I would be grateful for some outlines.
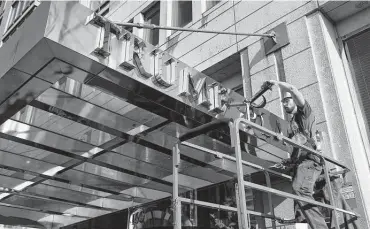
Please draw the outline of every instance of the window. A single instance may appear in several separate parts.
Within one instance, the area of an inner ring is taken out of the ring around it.
[[[9,18],[8,27],[8,28],[11,26],[22,16],[26,9],[32,5],[33,1],[15,1],[12,5],[12,6]]]
[[[216,1],[202,0],[202,4],[203,12],[204,12],[216,5],[220,2],[221,2],[220,0]]]
[[[0,15],[1,17],[4,11],[5,3],[5,2],[6,1],[0,1]]]
[[[10,12],[8,18],[6,28],[7,28],[2,40],[4,42],[18,29],[27,18],[39,4],[39,1],[35,0],[29,1],[30,0],[26,1],[14,1],[12,4]]]
[[[218,62],[213,65],[202,71],[202,73],[210,77],[216,81],[221,83],[224,87],[229,88],[241,95],[244,96],[243,88],[242,71],[242,66],[241,62],[240,53],[236,53]],[[251,86],[248,82],[246,85],[247,89],[247,92],[251,92]]]
[[[232,89],[233,90],[237,93],[243,96],[244,96],[244,92],[243,85],[240,85]]]
[[[96,6],[95,13],[99,14],[104,17],[106,15],[109,13],[110,3],[110,1],[109,0],[105,1],[92,1],[92,8],[94,9]]]
[[[19,4],[20,6],[19,1],[17,1],[13,3],[10,14],[9,13],[8,26],[9,27],[14,23],[18,9]]]
[[[173,4],[172,13],[172,25],[178,27],[183,27],[185,26],[192,21],[192,1],[173,1],[172,4]]]
[[[370,30],[366,30],[361,33],[349,39],[346,43],[347,49],[347,53],[349,57],[353,72],[353,76],[356,92],[357,92],[362,113],[364,117],[366,129],[367,129],[368,135],[370,135],[370,42],[369,44],[370,36]]]
[[[142,15],[144,15],[144,20],[146,24],[150,24],[159,25],[160,23],[160,3],[158,2],[146,12]],[[153,30],[149,29],[145,29],[144,32],[144,40],[148,42],[153,45],[157,45],[159,42],[159,30],[157,29]]]

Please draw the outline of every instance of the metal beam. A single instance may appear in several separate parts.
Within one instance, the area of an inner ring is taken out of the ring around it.
[[[180,144],[196,149],[200,150],[207,153],[212,154],[219,158],[224,158],[231,161],[236,162],[236,158],[232,156],[215,151],[187,142],[183,142]],[[262,171],[266,171],[273,174],[286,179],[291,180],[292,180],[292,177],[283,173],[280,173],[276,171],[264,167],[260,165],[255,164],[247,161],[242,160],[242,164],[248,166],[258,169],[259,169]]]
[[[76,115],[72,113],[59,108],[54,107],[45,103],[36,100],[32,102],[31,101],[31,105],[36,108],[68,119],[74,121],[78,121],[99,130],[106,131],[110,134],[117,136],[128,135],[128,134],[112,128],[106,126],[101,123]],[[167,148],[148,141],[144,139],[145,135],[170,123],[172,121],[166,121],[158,125],[152,127],[141,133],[134,136],[129,135],[128,139],[127,142],[132,142],[157,151],[157,152],[168,155],[168,156],[172,156],[171,150]],[[181,155],[182,160],[200,167],[214,170],[215,171],[226,176],[230,177],[234,176],[232,172],[225,170],[208,162],[204,162],[185,155]],[[214,179],[210,179],[205,176],[196,176],[190,171],[183,169],[181,173],[188,176],[207,181],[214,183],[215,181]],[[164,169],[169,172],[172,172],[169,170],[167,170],[161,166],[157,166]],[[133,159],[138,160],[137,157]],[[144,161],[145,164],[149,162]],[[69,93],[64,93],[69,95]],[[43,128],[37,127],[41,129]]]
[[[157,115],[189,128],[193,128],[214,120],[214,117],[199,110],[193,108],[187,104],[183,104],[176,99],[162,93],[146,85],[140,85],[140,91],[134,91],[125,87],[122,83],[112,82],[114,81],[118,81],[118,79],[111,77],[114,79],[106,79],[100,76],[96,76],[84,84],[88,86],[95,88],[104,92],[108,92],[115,96],[128,102],[133,105],[149,111]],[[226,134],[219,131],[215,131],[207,134],[210,137],[219,140],[219,141],[230,145],[230,137]],[[144,91],[145,91],[152,96],[152,100],[145,97]],[[160,98],[162,102],[157,102],[155,98]]]
[[[72,153],[66,152],[68,151],[56,149],[45,145],[45,146],[55,150],[60,153],[64,151],[65,152],[69,153],[63,156],[65,156],[80,160],[80,162],[73,164],[68,167],[67,167],[62,170],[58,173],[62,173],[72,168],[85,162],[89,162],[93,161],[92,165],[93,164],[99,165],[104,167],[131,175],[141,178],[150,180],[155,182],[164,184],[168,182],[158,178],[153,177],[148,175],[142,174],[138,172],[120,167],[104,162],[98,160],[94,160],[95,156],[89,158],[85,157]],[[16,120],[12,120],[12,121],[20,123],[39,129],[43,131],[47,131],[54,134],[59,135],[74,141],[80,142],[84,144],[89,144],[93,148],[99,146],[92,145],[88,143],[77,140],[67,136],[61,135],[58,133],[52,132],[40,127],[35,126],[21,121]],[[43,145],[40,143],[34,143],[35,142],[29,140],[23,139],[23,140],[32,142],[37,145],[39,146]],[[167,171],[170,175],[170,171],[162,167],[160,168],[165,171]],[[179,185],[184,189],[190,189],[187,187],[183,186]],[[116,152],[112,151],[112,153],[114,153],[119,155],[121,155]],[[140,161],[145,163],[150,164],[150,163],[144,161]],[[101,152],[97,153],[97,154],[101,155],[102,153]],[[102,165],[104,164],[109,166],[110,167],[104,166]],[[120,170],[114,169],[115,168],[120,168]],[[134,138],[139,135],[137,135],[132,138],[133,140]],[[102,151],[107,152],[106,150],[102,150]],[[134,158],[132,159],[136,160],[138,159]],[[53,151],[48,150],[48,151],[53,152]],[[123,172],[123,171],[127,171],[128,172]],[[131,185],[134,186],[134,184]]]
[[[47,201],[58,202],[79,207],[84,207],[98,210],[111,211],[116,211],[121,209],[119,209],[111,208],[98,206],[73,200],[69,200],[62,198],[55,197],[47,195],[37,194],[39,193],[30,192],[23,190],[18,190],[20,191],[10,188],[4,188],[0,187],[0,192],[4,193],[8,193],[14,195],[25,197],[38,199]],[[59,187],[47,184],[40,184],[46,187],[49,187],[58,189],[67,190],[73,193],[74,192],[76,193],[80,191],[77,191]],[[24,180],[19,178],[11,177],[13,176],[0,175],[0,177],[6,177],[12,179],[12,178],[17,180],[26,182],[30,180]],[[95,196],[97,200],[98,199],[110,199],[107,197],[99,196],[92,194],[84,193],[80,193],[83,194],[87,194],[91,196]],[[130,200],[133,202],[134,198]]]
[[[84,125],[89,126],[93,128],[113,135],[127,140],[127,141],[142,145],[143,146],[152,149],[170,156],[172,156],[171,150],[151,142],[144,139],[139,135],[133,136],[123,132],[107,126],[89,119],[85,118],[64,110],[39,101],[35,100],[29,104],[34,107],[48,112],[70,120],[75,122],[79,122]],[[208,164],[204,162],[182,155],[181,159],[190,163],[201,166],[207,166]],[[62,91],[59,91],[74,97],[75,96]],[[89,103],[88,101],[84,101],[83,99],[76,97],[76,98],[81,100],[87,103]],[[161,126],[155,129],[161,128],[165,125]],[[62,117],[61,114],[65,114]]]
[[[86,162],[96,165],[104,167],[120,172],[152,181],[168,186],[172,186],[172,183],[167,181],[162,180],[148,175],[143,174],[127,169],[117,166],[104,162],[89,158],[59,149],[54,148],[43,144],[24,139],[18,137],[5,134],[1,132],[0,134],[0,138],[6,139],[9,140],[26,145],[36,148],[44,150],[64,156]]]
[[[62,117],[68,119],[76,122],[79,121],[80,123],[93,128],[113,135],[121,138],[126,139],[129,141],[160,152],[169,156],[173,156],[171,150],[165,147],[156,144],[146,140],[141,137],[141,134],[134,136],[128,134],[123,132],[94,121],[74,114],[57,107],[55,107],[37,100],[35,100],[30,103],[31,106]],[[198,166],[205,167],[209,167],[217,171],[219,168],[210,164],[190,157],[185,155],[181,155],[181,160],[185,161]],[[91,103],[73,95],[57,89],[55,89],[65,94],[67,94],[83,101],[87,103]],[[151,128],[151,131],[158,129],[166,125],[166,123],[155,128]],[[64,114],[63,116],[60,114]]]
[[[193,204],[199,206],[207,207],[212,209],[228,211],[237,212],[237,208],[235,207],[228,206],[224,205],[216,204],[208,202],[197,200],[188,199],[188,198],[179,197],[179,199],[182,203]],[[274,216],[275,215],[267,214],[263,213],[254,211],[248,209],[248,213],[252,215],[258,216],[271,219],[282,219],[282,218]]]
[[[91,217],[80,216],[68,213],[63,213],[54,211],[38,209],[39,208],[34,208],[17,205],[2,203],[0,201],[0,206],[8,207],[12,208],[16,208],[19,209],[32,211],[39,212],[51,215],[59,215],[69,217],[74,217],[86,219],[90,219]]]
[[[90,172],[75,170],[79,172],[86,174],[90,176],[95,176],[102,179],[110,181],[114,183],[122,184],[124,186],[128,186],[132,188],[142,188],[154,190],[163,192],[167,192],[157,188],[157,189],[143,185],[138,184],[136,185],[118,180],[107,177],[101,176],[97,174],[89,173]],[[40,184],[43,182],[49,180],[47,179],[54,180],[60,182],[70,182],[70,184],[77,185],[77,182],[72,182],[66,179],[58,177],[50,177],[43,174],[41,174],[39,178],[43,178],[40,180],[35,182],[34,184]],[[133,196],[116,192],[109,190],[104,189],[100,190],[96,190],[99,191],[110,193],[116,195],[116,194],[122,196],[127,196],[128,199],[131,200],[131,197],[135,198],[137,197]],[[92,189],[97,187],[81,183],[80,184],[84,187]],[[27,173],[27,171],[23,169],[19,169],[21,170],[17,172],[23,172]],[[29,171],[31,175],[32,174],[36,175],[36,173],[34,172]],[[3,167],[7,169],[11,168],[8,166]],[[8,153],[14,154],[16,153],[9,152]],[[35,160],[37,159],[30,158],[30,159]]]
[[[136,23],[132,23],[112,22],[116,25],[126,27],[132,27],[148,29],[170,30],[175,31],[176,31],[198,32],[203,33],[222,34],[231,35],[254,36],[265,37],[270,38],[274,38],[277,36],[273,33],[268,34],[254,33],[248,33],[236,32],[218,31],[202,29],[197,29],[180,27],[166,26],[157,25],[151,24]]]
[[[242,122],[246,124],[248,126],[252,128],[262,132],[268,135],[272,138],[279,137],[281,137],[283,142],[285,142],[293,146],[293,147],[297,147],[302,149],[306,151],[314,154],[325,159],[330,162],[343,168],[349,171],[349,168],[343,164],[336,160],[322,154],[306,146],[295,143],[295,142],[287,137],[283,136],[281,136],[277,133],[269,130],[265,128],[247,120],[244,120],[240,122]]]
[[[62,178],[51,176],[38,173],[23,169],[17,168],[11,166],[0,164],[0,168],[2,169],[6,169],[7,170],[30,175],[45,179],[41,182],[40,183],[40,184],[45,181],[48,180],[52,180],[63,183],[77,186],[82,188],[86,188],[94,190],[108,193],[114,195],[120,195],[120,193],[96,187],[78,183]],[[101,198],[105,198],[107,197],[96,195]],[[132,200],[132,198],[128,198],[127,201]],[[12,177],[18,179],[20,178]],[[75,190],[70,190],[73,191]]]
[[[63,109],[54,107],[48,104],[35,100],[30,105],[36,108],[55,114],[73,121],[78,121],[99,130],[106,131],[111,134],[118,136],[127,135],[126,133],[117,130],[96,122],[74,114],[67,111]],[[197,160],[195,164],[203,167],[209,167],[214,170],[219,170],[219,167],[211,165],[212,164]],[[155,144],[150,142],[150,145],[146,144],[147,140],[142,140],[139,136],[138,138],[132,137],[126,137],[131,139],[132,141],[140,144],[144,142],[144,146],[154,146]],[[62,91],[58,89],[54,88],[56,90],[61,93],[68,95],[77,99],[83,101],[92,105],[89,101],[86,101],[72,94]],[[184,155],[181,155],[181,159],[190,163],[195,163],[193,162],[197,159],[193,159]],[[170,155],[169,153],[165,153],[171,150],[161,146],[157,147],[161,147],[160,152]],[[232,177],[233,173],[222,171],[222,173],[226,172],[225,176],[226,175]],[[159,148],[149,147],[155,150],[159,151]],[[106,109],[101,107],[101,109]],[[287,176],[289,180],[289,178],[291,177]],[[249,165],[246,162],[245,164]],[[119,115],[121,114],[116,114]]]
[[[61,178],[57,176],[51,176],[31,171],[24,169],[17,168],[12,166],[0,164],[0,168],[1,168],[17,172],[24,174],[27,174],[35,176],[41,178],[39,181],[35,181],[34,185],[35,184],[43,184],[41,183],[48,180],[52,180],[63,183],[75,185],[84,188],[86,188],[107,193],[114,195],[119,195],[122,200],[126,201],[130,201],[133,199],[145,199],[145,198],[134,196],[127,194],[122,194],[122,193],[109,190],[103,188],[97,187],[91,185],[78,182],[71,181],[67,179]],[[128,186],[132,186],[132,188],[138,187],[138,188],[142,187],[147,189],[156,190],[146,186],[144,185],[135,185],[130,184],[117,180],[112,180],[112,182],[122,183],[123,185]],[[25,156],[18,155],[18,154],[2,150],[0,150],[1,151],[10,154],[12,154],[18,157],[24,158],[25,161],[30,160],[34,160],[39,161],[42,163],[49,163],[44,161],[43,161]],[[82,172],[87,174],[105,179],[111,179],[104,177],[98,175],[85,172]],[[97,195],[95,195],[101,198],[108,198],[110,197],[106,197]],[[157,191],[162,191],[163,193],[162,189]],[[77,191],[75,190],[70,190],[73,191]],[[54,165],[57,166],[59,165]],[[83,171],[78,171],[81,172]],[[92,195],[94,194],[89,194]]]
[[[358,217],[360,217],[358,214],[335,207],[331,205],[325,204],[321,202],[315,201],[314,200],[302,197],[289,193],[285,192],[272,188],[266,187],[261,185],[246,181],[244,181],[244,185],[246,186],[260,191],[267,192],[280,196],[307,203],[323,207],[342,212],[343,213],[351,215]]]
[[[54,176],[47,175],[39,173],[24,169],[18,168],[12,166],[0,164],[0,168],[24,174],[28,174],[34,176],[42,178],[45,180],[53,180],[58,182],[77,186],[83,188],[91,189],[92,190],[103,192],[113,195],[120,195],[121,193],[99,187],[94,186],[87,184],[75,182],[70,180]],[[43,163],[45,161],[42,161],[32,158],[24,156],[21,156],[14,153],[2,150],[0,150],[9,154],[11,154],[24,158],[25,160],[30,159],[39,161]],[[131,200],[129,197],[126,199]],[[57,166],[59,165],[54,165]]]
[[[104,154],[104,153],[108,153],[108,152],[121,155],[121,156],[125,157],[142,162],[147,164],[152,165],[151,163],[144,161],[136,159],[138,158],[131,157],[124,155],[123,155],[111,150],[132,141],[124,139],[118,140],[116,139],[120,137],[110,140],[114,143],[110,145],[110,141],[107,142],[99,146],[68,136],[52,131],[46,129],[42,127],[36,126],[30,123],[28,123],[18,120],[10,119],[11,121],[19,123],[35,128],[40,129],[38,130],[43,131],[60,136],[61,137],[66,138],[73,141],[88,145],[92,148],[97,148],[101,149],[100,151],[94,154],[90,157],[89,158],[93,159]],[[59,171],[59,173],[62,173],[84,163],[86,161],[80,161],[67,166],[62,170]],[[163,126],[167,121],[151,128],[147,129],[147,133]],[[131,140],[139,136],[140,135],[145,135],[144,131],[139,134],[134,136],[132,136]],[[170,171],[165,168],[161,167],[159,167],[163,170],[167,170],[169,173]],[[81,116],[80,119],[82,119]]]
[[[6,169],[22,173],[33,175],[42,178],[40,181],[36,181],[35,184],[39,184],[47,180],[52,180],[57,181],[62,183],[66,183],[90,189],[104,192],[109,193],[113,195],[127,196],[127,201],[128,200],[131,200],[131,197],[136,198],[135,196],[127,195],[129,194],[124,194],[110,190],[105,189],[87,184],[76,182],[70,181],[70,180],[54,176],[50,176],[23,169],[16,168],[8,165],[4,165],[3,168]],[[133,186],[133,185],[122,181],[113,179],[108,177],[105,177],[95,174],[84,171],[77,171],[86,174],[90,176],[93,176],[116,183],[121,184],[124,186],[140,187],[148,189],[152,189],[142,185],[137,185]],[[36,160],[41,162],[45,162],[40,160],[32,158],[25,156],[21,156],[15,153],[2,150],[1,151],[11,154],[13,154],[19,157],[25,158],[25,160],[31,159],[32,160]],[[68,170],[73,172],[72,168],[71,170]],[[162,189],[157,191],[162,191],[163,193]],[[48,163],[50,162],[46,162],[44,163]],[[152,190],[156,190],[158,189],[154,189]],[[59,165],[54,165],[57,166]]]
[[[127,137],[126,133],[113,129],[102,124],[86,118],[80,116],[67,111],[59,107],[58,108],[37,100],[32,101],[30,105],[44,111],[52,113],[59,116],[63,113],[63,117],[73,121],[80,121],[85,124],[99,130],[104,131],[110,134],[121,137],[126,135],[126,138],[130,138],[133,142],[152,149],[167,155],[171,155],[170,149],[161,146],[157,146],[155,143],[149,142],[141,138],[141,133],[138,138],[131,137]],[[187,162],[203,167],[208,167],[218,171],[218,167],[214,167],[212,164],[208,163],[189,157],[185,155],[181,155],[181,159]],[[103,107],[94,104],[75,95],[61,90],[53,86],[53,89],[57,91],[63,95],[70,96],[78,100],[83,102],[100,108],[106,111],[114,113],[119,116],[124,117],[121,114],[110,111]],[[251,144],[249,141],[247,144],[251,146],[251,147],[255,147],[259,149],[268,153],[267,151]],[[228,173],[224,174],[228,176],[233,176],[233,174]],[[225,135],[224,139],[227,138]]]
[[[128,85],[124,85],[122,80],[118,79],[113,72],[108,72],[109,80],[102,76],[96,76],[87,82],[82,82],[88,86],[95,88],[104,92],[108,92],[113,95],[143,109],[148,110],[157,115],[170,120],[178,124],[188,128],[194,128],[212,121],[215,117],[196,109],[194,109],[190,106],[181,102],[174,98],[166,95],[145,85],[136,85],[141,90],[134,91],[125,87]],[[229,145],[231,144],[230,136],[227,129],[215,130],[211,131],[206,134],[209,137],[219,141],[222,143]],[[247,143],[248,136],[247,133],[240,131],[242,143]],[[151,95],[152,99],[145,97],[144,91]],[[159,98],[164,102],[158,103],[155,98]],[[278,148],[281,145],[274,145]],[[74,80],[80,82],[78,78]]]
[[[41,195],[33,193],[24,192],[20,191],[16,191],[11,193],[14,195],[30,198],[38,199],[48,201],[57,202],[66,204],[80,207],[84,207],[92,209],[108,211],[113,212],[111,211],[116,211],[119,209],[114,209],[110,208],[102,207],[97,206],[79,202],[75,201],[68,200],[55,197]]]
[[[151,24],[137,23],[131,23],[113,22],[97,13],[94,12],[94,13],[87,17],[86,23],[99,24],[99,26],[102,26],[102,24],[107,23],[112,24],[114,33],[119,36],[119,33],[122,33],[118,27],[132,27],[150,29],[171,30],[175,31],[179,31],[200,32],[205,33],[224,34],[233,35],[256,36],[272,38],[275,38],[276,36],[274,32],[269,33],[271,34],[249,33],[233,32],[219,31],[200,29],[186,28],[182,27],[164,26]]]
[[[112,195],[123,195],[119,192],[116,192],[97,187],[84,184],[79,184],[75,182],[70,181],[66,179],[61,178],[42,174],[26,170],[17,168],[11,166],[5,165],[0,164],[0,169],[5,169],[11,171],[32,175],[44,179],[41,181],[37,182],[37,184],[41,184],[58,188],[60,188],[64,189],[64,188],[47,184],[45,184],[41,183],[47,180],[52,180],[63,183],[68,184],[74,185],[82,188],[86,188],[94,190],[108,193]],[[124,201],[131,201],[137,197],[134,196],[122,194],[125,196],[130,196],[128,197],[122,197],[123,202]],[[82,194],[87,194],[95,196],[99,198],[102,198],[113,199],[108,197],[110,196],[102,196],[88,193],[80,192]],[[67,190],[75,192],[79,192],[80,191],[69,189],[65,189]],[[16,177],[7,176],[7,177],[14,178]],[[0,176],[4,176],[6,175],[0,175]]]

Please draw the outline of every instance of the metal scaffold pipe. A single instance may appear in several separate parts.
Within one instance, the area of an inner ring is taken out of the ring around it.
[[[196,32],[207,33],[222,34],[235,35],[254,36],[266,37],[275,38],[275,34],[273,33],[269,34],[249,33],[232,32],[222,31],[217,31],[201,29],[185,28],[180,27],[162,26],[150,24],[136,23],[122,23],[114,22],[117,26],[134,27],[138,28],[153,29],[159,29],[168,30],[181,31]]]

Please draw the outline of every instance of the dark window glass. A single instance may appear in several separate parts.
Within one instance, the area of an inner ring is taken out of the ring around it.
[[[351,38],[347,42],[347,46],[351,64],[352,65],[353,75],[356,91],[358,96],[361,108],[367,127],[368,134],[370,134],[370,72],[370,30],[367,30]]]
[[[182,27],[183,27],[192,21],[192,1],[173,1],[173,26]]]
[[[109,13],[110,3],[110,1],[109,0],[107,1],[102,2],[100,6],[94,11],[98,14],[99,14],[104,17],[106,15]]]
[[[206,10],[207,10],[218,4],[218,3],[222,1],[219,0],[217,1],[206,1]]]
[[[31,15],[35,8],[34,1],[16,1],[14,2],[13,2],[9,16],[9,23],[5,26],[7,26],[7,35],[1,40],[5,43],[23,23],[27,18]],[[26,15],[25,11],[28,10],[27,14]],[[21,16],[23,18],[20,20]],[[31,9],[29,8],[32,7]]]
[[[158,1],[156,4],[145,13],[144,14],[144,19],[146,24],[150,24],[159,25],[160,21],[160,4]],[[149,29],[145,29],[144,38],[146,41],[154,45],[157,45],[159,42],[159,30],[157,29],[153,30]]]

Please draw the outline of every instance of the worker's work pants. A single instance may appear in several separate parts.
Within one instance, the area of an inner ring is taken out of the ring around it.
[[[299,196],[314,200],[313,195],[314,187],[315,183],[322,171],[322,166],[318,163],[311,160],[303,160],[297,167],[293,179],[292,187],[295,194]],[[312,204],[305,203],[301,201],[295,201],[295,215],[298,222],[303,222],[305,219],[307,223],[311,222],[314,227],[313,229],[328,229],[328,228],[323,215],[319,210],[317,206],[313,206]]]

